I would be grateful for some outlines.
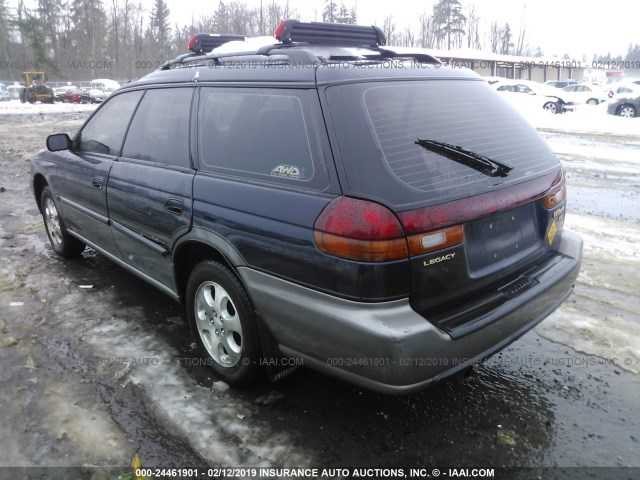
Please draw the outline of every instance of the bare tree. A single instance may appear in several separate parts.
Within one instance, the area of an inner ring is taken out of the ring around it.
[[[499,26],[497,22],[493,21],[491,25],[490,36],[490,48],[493,53],[508,54],[515,45],[510,41],[512,40],[511,27],[507,22],[504,26]]]
[[[393,15],[389,15],[384,18],[383,25],[382,29],[387,41],[387,45],[393,45],[397,44],[396,31],[396,25],[393,19]]]
[[[526,27],[524,21],[525,14],[526,8],[526,3],[523,7],[520,29],[517,42],[515,54],[518,55],[522,55],[526,47],[525,42],[525,37]]]
[[[475,5],[469,5],[467,20],[467,48],[473,49],[480,50],[482,47],[479,30],[480,18],[477,14]]]
[[[419,28],[418,45],[422,48],[435,48],[436,40],[436,36],[434,32],[433,25],[433,21],[432,17],[424,13],[419,17],[419,21],[420,25]]]

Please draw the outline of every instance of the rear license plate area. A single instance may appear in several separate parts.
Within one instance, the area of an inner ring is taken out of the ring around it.
[[[478,273],[491,267],[501,268],[522,258],[539,240],[540,236],[535,206],[534,202],[478,220],[465,224],[465,243],[468,265],[471,273]]]

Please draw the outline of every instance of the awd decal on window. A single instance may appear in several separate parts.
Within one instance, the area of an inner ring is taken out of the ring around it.
[[[274,176],[284,177],[294,179],[300,179],[300,170],[297,166],[284,165],[280,165],[271,170],[271,175]]]

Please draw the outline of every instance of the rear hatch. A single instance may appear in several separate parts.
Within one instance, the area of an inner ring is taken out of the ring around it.
[[[394,213],[405,231],[410,259],[410,301],[413,308],[445,331],[463,331],[484,314],[535,285],[535,279],[528,275],[550,258],[557,249],[564,216],[564,179],[558,160],[533,128],[483,81],[468,79],[430,79],[355,83],[328,87],[326,93],[329,114],[337,142],[343,185],[346,195],[382,204]]]

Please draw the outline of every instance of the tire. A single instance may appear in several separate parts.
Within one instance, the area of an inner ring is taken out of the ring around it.
[[[553,114],[557,113],[557,107],[556,103],[552,102],[548,102],[543,105],[543,109],[548,112]]]
[[[619,108],[618,113],[621,117],[632,118],[636,116],[636,110],[634,106],[632,105],[624,105]]]
[[[189,278],[187,286],[187,317],[198,346],[202,355],[212,367],[216,375],[229,384],[234,385],[246,385],[254,381],[261,368],[259,364],[260,346],[254,310],[245,289],[234,274],[226,266],[214,261],[204,261],[196,266]]]
[[[592,99],[588,99],[586,103],[588,105],[598,105],[599,103],[597,99],[596,99],[590,98]]]
[[[76,238],[69,234],[62,218],[59,214],[54,199],[53,195],[49,187],[45,187],[41,196],[41,210],[48,238],[55,253],[65,258],[72,258],[77,257],[85,250],[85,245]]]

